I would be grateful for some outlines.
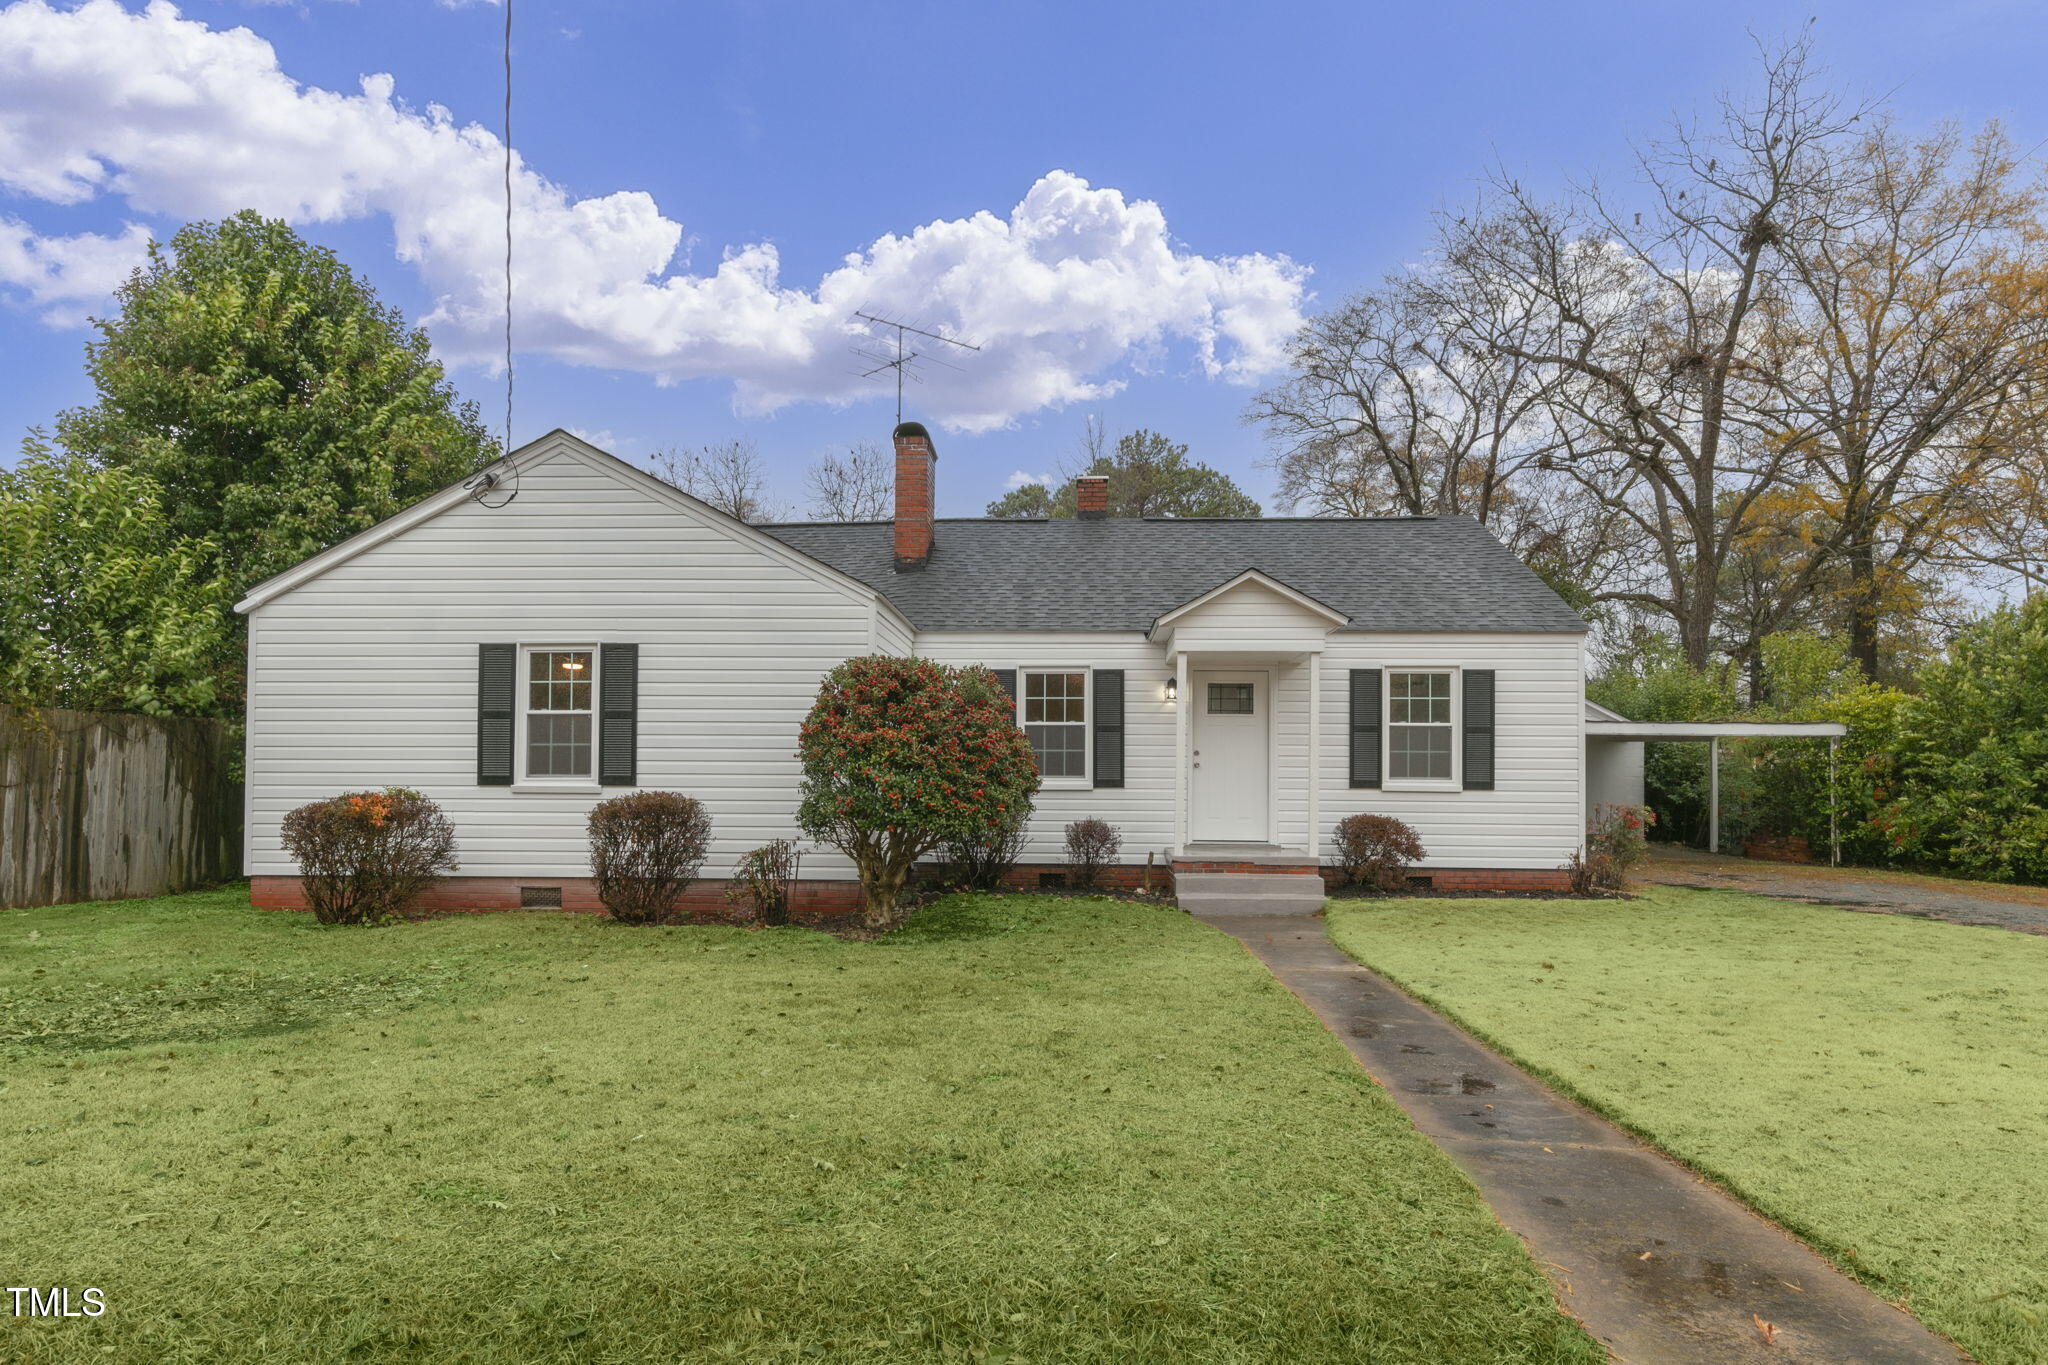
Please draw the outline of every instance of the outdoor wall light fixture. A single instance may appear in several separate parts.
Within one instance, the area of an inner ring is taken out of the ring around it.
[[[1177,700],[1178,690],[1178,683],[1177,678],[1169,678],[1165,684],[1165,699],[1170,703]]]

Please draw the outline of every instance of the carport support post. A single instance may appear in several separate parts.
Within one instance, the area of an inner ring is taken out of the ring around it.
[[[1830,866],[1840,866],[1840,857],[1838,823],[1839,803],[1837,784],[1837,764],[1840,738],[1832,735],[1829,739],[1829,785]]]
[[[1719,782],[1719,741],[1718,737],[1709,739],[1710,753],[1710,768],[1709,779],[1710,801],[1709,852],[1718,852],[1720,831]]]

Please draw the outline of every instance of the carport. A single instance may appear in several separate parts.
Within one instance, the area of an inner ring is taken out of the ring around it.
[[[1645,742],[1705,742],[1709,747],[1709,852],[1720,851],[1720,744],[1723,739],[1764,738],[1827,739],[1829,747],[1829,788],[1834,789],[1840,738],[1846,734],[1846,726],[1836,722],[1635,722],[1588,701],[1584,726],[1590,770],[1596,744],[1634,744],[1634,795],[1626,804],[1642,805],[1641,744]],[[1839,830],[1831,810],[1829,836],[1831,865],[1839,865]],[[1617,780],[1627,783],[1625,775]]]

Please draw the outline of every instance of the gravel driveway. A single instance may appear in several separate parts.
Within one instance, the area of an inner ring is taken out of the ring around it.
[[[1909,874],[1745,859],[1671,846],[1655,846],[1636,874],[1639,880],[1671,886],[1732,890],[1874,913],[1897,914],[2048,935],[2048,888],[1968,882]]]

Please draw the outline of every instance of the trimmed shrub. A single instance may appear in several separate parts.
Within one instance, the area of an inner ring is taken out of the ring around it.
[[[942,876],[946,885],[966,890],[987,891],[998,889],[1006,875],[1014,869],[1021,855],[1025,838],[1025,821],[1020,819],[973,832],[967,837],[949,841],[941,847]]]
[[[794,840],[780,839],[750,851],[742,857],[725,892],[727,902],[742,908],[749,917],[765,925],[780,926],[790,923],[790,901],[800,859]]]
[[[867,927],[879,929],[892,922],[913,863],[936,848],[1024,820],[1040,783],[1027,739],[1015,723],[1015,705],[991,671],[980,667],[953,668],[927,659],[867,656],[844,661],[826,676],[798,738],[803,780],[798,822],[806,834],[845,853],[858,870]]]
[[[1086,818],[1067,824],[1065,832],[1066,851],[1070,872],[1070,886],[1082,890],[1098,889],[1101,867],[1115,864],[1121,845],[1121,836],[1118,829],[1099,819]]]
[[[591,868],[596,894],[617,921],[632,924],[656,924],[669,918],[681,893],[694,881],[706,856],[711,836],[711,818],[698,800],[674,792],[644,791],[612,798],[593,807],[588,818]]]
[[[1427,856],[1415,829],[1395,817],[1357,813],[1338,822],[1334,836],[1336,863],[1344,885],[1365,887],[1386,892],[1405,891],[1409,866]]]
[[[1584,856],[1574,850],[1566,866],[1571,894],[1578,897],[1591,897],[1620,888],[1620,875],[1607,855],[1596,851]]]
[[[411,788],[387,787],[381,791],[348,793],[303,805],[286,815],[280,828],[283,846],[299,865],[303,893],[317,920],[324,925],[377,924],[390,921],[422,892],[459,866],[453,825],[435,802]]]
[[[1587,861],[1598,886],[1614,890],[1624,889],[1628,874],[1647,852],[1647,831],[1655,822],[1654,814],[1644,807],[1603,803],[1588,817],[1586,829]]]

